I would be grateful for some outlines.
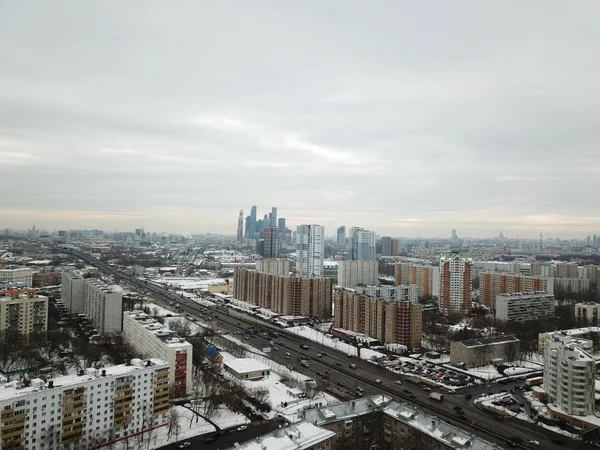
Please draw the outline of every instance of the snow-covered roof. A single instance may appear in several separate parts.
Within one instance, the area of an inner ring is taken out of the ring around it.
[[[320,443],[332,438],[337,433],[303,421],[287,427],[279,429],[255,439],[240,445],[236,443],[234,448],[240,450],[299,450],[311,448]]]
[[[259,371],[266,371],[271,369],[264,364],[254,359],[248,358],[238,358],[233,360],[225,361],[224,364],[236,373],[240,374]]]

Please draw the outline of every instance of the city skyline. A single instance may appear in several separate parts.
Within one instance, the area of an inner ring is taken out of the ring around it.
[[[450,229],[459,229],[459,236],[491,237],[502,231],[509,236],[584,237],[600,229],[600,214],[593,210],[600,154],[595,148],[599,67],[592,56],[599,43],[596,21],[600,5],[588,2],[577,8],[564,8],[564,2],[538,0],[522,4],[456,2],[434,6],[411,2],[378,2],[378,6],[307,1],[297,4],[265,1],[261,4],[188,2],[184,9],[160,2],[145,2],[142,15],[138,4],[106,1],[92,6],[71,0],[59,4],[4,2],[0,21],[0,48],[6,68],[0,74],[0,155],[2,227],[27,228],[34,222],[51,229],[73,228],[134,229],[142,222],[148,229],[182,232],[232,233],[235,229],[234,214],[244,205],[277,205],[284,209],[290,230],[302,223],[321,223],[330,235],[341,224],[361,226],[387,236],[447,236]]]

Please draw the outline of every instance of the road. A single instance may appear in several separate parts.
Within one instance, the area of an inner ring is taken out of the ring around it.
[[[331,371],[344,388],[354,391],[359,384],[365,391],[365,395],[378,394],[382,393],[415,405],[444,418],[446,422],[452,423],[504,446],[512,436],[519,436],[525,443],[518,448],[538,448],[527,444],[531,440],[539,441],[541,448],[555,450],[565,449],[563,445],[556,444],[553,440],[568,441],[565,437],[527,422],[514,420],[496,420],[493,414],[477,409],[472,401],[467,401],[462,394],[446,395],[443,403],[429,399],[429,393],[424,391],[415,383],[405,380],[399,385],[394,383],[399,376],[359,358],[350,358],[344,353],[292,334],[285,330],[242,313],[220,306],[213,306],[222,322],[218,325],[231,332],[248,330],[249,326],[253,325],[276,331],[279,336],[276,341],[284,343],[278,352],[274,351],[269,355],[273,360],[282,364],[292,364],[297,371],[300,367],[297,359],[302,356],[311,358],[309,367],[300,371],[310,376],[322,387],[326,387],[327,381],[318,376],[317,372]],[[192,300],[167,290],[162,287],[134,277],[98,260],[87,253],[72,249],[57,248],[58,250],[80,258],[121,282],[149,295],[158,303],[168,307],[171,300],[179,303],[181,309],[192,317],[198,317],[205,307]],[[261,337],[254,337],[248,340],[258,349],[268,346],[268,339]],[[452,408],[459,406],[467,413],[464,419],[459,418]],[[582,450],[596,448],[578,442],[577,447]],[[309,350],[300,350],[300,343],[308,344]],[[316,353],[327,353],[327,358],[317,358]],[[348,367],[349,361],[357,365],[356,370]],[[291,353],[290,360],[285,359],[285,352]],[[381,384],[376,384],[375,379],[381,379]],[[512,385],[505,385],[501,388],[507,388]],[[496,387],[494,391],[501,390]]]

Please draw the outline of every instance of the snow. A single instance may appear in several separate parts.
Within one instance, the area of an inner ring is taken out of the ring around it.
[[[249,441],[235,448],[239,450],[293,450],[301,448],[316,448],[316,444],[335,436],[335,432],[322,428],[307,422],[300,422],[281,430],[277,430],[255,440]]]
[[[511,367],[504,370],[504,374],[508,376],[523,374],[532,372],[533,369],[529,368],[519,367]]]
[[[224,361],[224,365],[228,366],[232,370],[239,374],[243,374],[251,372],[260,371],[266,371],[270,370],[270,368],[256,360],[249,358],[236,358],[236,359]]]
[[[481,403],[482,406],[491,411],[499,413],[502,415],[507,415],[513,418],[529,422],[533,422],[533,420],[528,416],[526,412],[519,412],[517,413],[502,405],[494,405],[493,402],[511,398],[517,401],[513,396],[507,393],[499,393],[488,396],[480,397],[474,401],[477,403]]]

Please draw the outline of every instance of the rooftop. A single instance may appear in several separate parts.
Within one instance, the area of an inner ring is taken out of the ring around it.
[[[166,327],[145,313],[140,311],[125,311],[124,314],[134,319],[149,332],[151,333],[165,343],[165,345],[172,347],[180,347],[183,345],[191,345],[186,340],[170,330]]]
[[[45,389],[60,389],[96,379],[104,376],[109,377],[126,374],[145,369],[149,361],[151,367],[159,365],[165,365],[168,369],[168,362],[158,359],[153,358],[146,360],[142,360],[136,359],[132,360],[130,365],[123,364],[99,369],[88,369],[81,375],[69,375],[56,377],[48,380],[48,382],[38,378],[31,380],[30,386],[24,386],[20,380],[12,381],[8,383],[0,383],[0,400],[15,398],[26,395]],[[51,380],[53,383],[53,388],[48,387]],[[105,371],[105,375],[101,374]]]
[[[501,335],[487,338],[475,339],[471,339],[463,341],[459,343],[469,348],[493,344],[497,344],[513,342],[521,342],[516,337],[509,335]]]
[[[224,364],[237,373],[244,373],[258,371],[267,371],[271,369],[262,363],[256,360],[249,358],[237,358],[229,361],[224,361]]]
[[[323,441],[331,438],[335,436],[335,432],[321,428],[305,421],[302,421],[290,426],[279,429],[248,442],[241,444],[236,443],[233,449],[244,450],[298,450],[310,448]]]
[[[392,398],[384,395],[378,395],[378,396],[359,398],[352,401],[330,405],[317,409],[308,410],[304,412],[304,420],[314,424],[321,425],[341,420],[347,417],[352,417],[370,413],[376,411],[380,406],[385,405],[392,401]]]

